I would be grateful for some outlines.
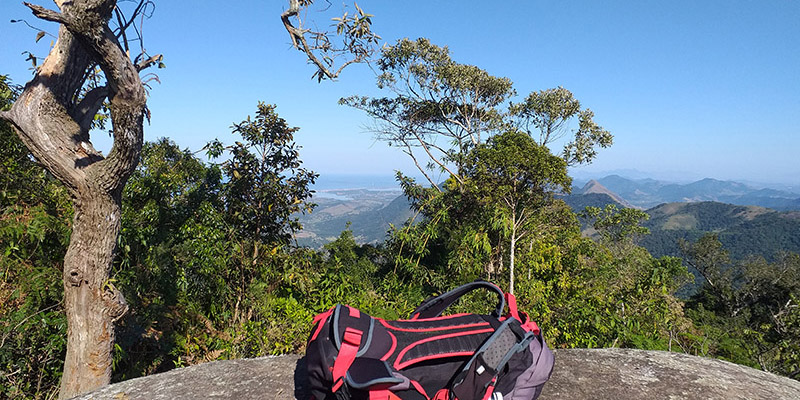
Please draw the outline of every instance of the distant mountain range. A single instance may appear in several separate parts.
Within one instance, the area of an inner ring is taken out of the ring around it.
[[[650,229],[650,234],[643,237],[639,243],[655,256],[680,256],[679,240],[695,241],[706,232],[715,233],[733,258],[740,259],[750,255],[758,255],[771,260],[781,251],[800,252],[800,194],[772,189],[755,189],[740,183],[706,179],[688,184],[669,184],[648,179],[632,180],[616,176],[609,176],[601,179],[588,181],[582,188],[574,188],[572,194],[561,198],[577,212],[588,206],[603,207],[607,204],[613,204],[619,207],[641,207],[658,204],[645,210],[651,218],[642,225]]]
[[[800,210],[800,193],[766,188],[756,188],[742,183],[731,181],[724,181],[708,178],[687,184],[680,184],[658,181],[651,179],[628,179],[615,174],[600,179],[587,182],[581,187],[573,188],[573,194],[596,193],[605,191],[616,196],[615,200],[622,204],[629,204],[635,207],[646,209],[660,204],[674,202],[691,202],[712,201],[740,205],[753,205],[770,208],[777,210]]]
[[[651,218],[644,224],[652,233],[642,238],[641,244],[656,256],[679,254],[678,239],[695,240],[706,232],[715,232],[734,258],[755,254],[771,259],[780,251],[800,252],[800,194],[784,190],[756,188],[737,182],[706,179],[687,184],[668,183],[649,179],[627,179],[615,174],[600,179],[583,182],[581,187],[575,187],[570,195],[559,196],[578,213],[588,206],[603,207],[607,204],[644,209]],[[320,192],[313,200],[319,205],[312,214],[300,217],[305,229],[297,235],[299,244],[318,248],[334,239],[349,225],[359,243],[377,243],[384,240],[391,225],[399,226],[413,216],[408,201],[399,190],[353,189],[328,189]]]

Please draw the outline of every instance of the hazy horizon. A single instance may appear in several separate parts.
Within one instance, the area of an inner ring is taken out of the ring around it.
[[[787,191],[795,193],[800,197],[800,182],[765,182],[749,181],[745,179],[721,179],[711,176],[706,176],[690,179],[672,179],[651,175],[646,172],[633,169],[607,171],[596,173],[581,172],[577,174],[569,174],[580,187],[590,180],[597,180],[614,175],[635,181],[650,179],[669,184],[686,184],[695,182],[705,179],[712,179],[720,181],[741,183],[757,189],[766,188]],[[385,174],[333,173],[320,175],[312,189],[319,191],[354,189],[378,190],[393,189],[401,190],[393,174]],[[412,175],[419,182],[426,183],[423,178]]]

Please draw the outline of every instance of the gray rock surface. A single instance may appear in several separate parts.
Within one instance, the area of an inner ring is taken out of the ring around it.
[[[719,360],[692,356],[686,354],[628,349],[571,349],[556,351],[556,364],[552,377],[545,386],[540,400],[569,399],[688,399],[775,399],[800,400],[800,382],[758,370]]]
[[[570,349],[556,351],[556,367],[540,398],[544,400],[575,399],[613,399],[622,400],[645,399],[649,400],[664,399],[777,399],[800,400],[800,382],[723,361],[675,353],[626,349]],[[111,385],[75,399],[83,400],[238,399],[306,399],[303,361],[299,356],[288,355],[276,357],[212,362]]]
[[[136,378],[107,386],[96,391],[73,399],[74,400],[161,400],[226,399],[261,399],[266,400],[295,399],[295,386],[302,391],[303,381],[295,385],[295,379],[301,379],[302,373],[295,374],[296,370],[305,370],[304,364],[300,369],[296,368],[301,358],[295,355],[282,356],[248,359],[217,361],[174,370],[141,378]],[[303,393],[298,393],[299,398],[304,399]]]

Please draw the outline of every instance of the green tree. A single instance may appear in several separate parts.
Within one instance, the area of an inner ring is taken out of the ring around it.
[[[640,225],[649,219],[649,215],[643,211],[631,208],[619,208],[613,204],[608,204],[602,210],[598,207],[587,207],[581,214],[581,218],[591,221],[591,225],[594,230],[606,244],[623,244],[626,242],[636,242],[641,236],[649,234],[649,229]]]
[[[530,308],[532,314],[538,316],[553,344],[568,347],[587,347],[618,346],[670,350],[680,347],[687,352],[694,333],[691,323],[683,314],[683,304],[673,294],[686,280],[689,274],[677,258],[654,258],[643,248],[635,245],[635,238],[643,232],[639,225],[640,215],[610,208],[603,210],[594,225],[601,233],[593,240],[582,236],[576,217],[564,205],[572,219],[564,217],[560,226],[552,223],[556,218],[549,216],[546,220],[552,224],[544,231],[548,233],[532,243],[522,252],[520,266],[529,279],[520,282],[520,303]]]
[[[414,161],[417,167],[433,187],[439,188],[430,171],[444,170],[462,184],[463,158],[472,147],[484,142],[490,132],[498,128],[502,122],[502,116],[497,107],[514,93],[510,79],[491,76],[485,71],[475,66],[460,64],[452,60],[448,48],[436,46],[426,39],[420,38],[415,41],[404,39],[392,46],[385,47],[377,64],[380,74],[377,79],[377,88],[389,90],[394,97],[371,98],[364,96],[353,96],[341,99],[341,103],[364,111],[377,122],[373,130],[381,140],[387,141],[389,145],[398,147]]]
[[[286,121],[277,114],[274,105],[259,103],[256,116],[233,126],[233,133],[241,136],[244,142],[238,142],[226,148],[217,140],[207,146],[210,157],[220,157],[225,148],[230,157],[220,165],[226,181],[221,194],[225,209],[226,221],[229,228],[229,240],[236,242],[235,254],[238,261],[235,276],[229,276],[229,284],[237,288],[235,317],[239,317],[238,306],[254,278],[253,271],[270,252],[275,253],[277,247],[287,245],[295,232],[302,228],[296,215],[300,212],[310,212],[314,205],[307,201],[312,193],[310,187],[318,175],[301,167],[302,162],[299,158],[299,149],[294,142],[294,134],[299,128],[289,127]]]
[[[313,184],[318,175],[301,167],[302,162],[299,158],[299,148],[294,142],[294,135],[300,128],[289,127],[286,121],[277,114],[275,106],[259,102],[255,118],[248,116],[246,120],[233,125],[233,134],[241,136],[243,142],[236,141],[234,145],[226,147],[216,140],[207,146],[209,155],[213,158],[220,157],[226,149],[230,157],[220,165],[226,182],[222,193],[227,211],[230,225],[236,229],[235,236],[255,242],[288,243],[294,232],[301,228],[296,214],[303,211],[310,212],[314,205],[305,201],[313,194],[308,186]],[[253,248],[253,261],[258,259],[258,248]]]
[[[293,139],[297,129],[289,127],[271,105],[259,104],[257,114],[232,127],[233,133],[242,139],[227,147],[218,141],[211,142],[206,150],[213,156],[227,155],[221,164],[205,165],[188,151],[183,151],[167,140],[145,145],[142,163],[133,176],[125,194],[121,248],[116,279],[137,311],[122,324],[117,378],[125,378],[214,359],[262,355],[277,351],[297,351],[302,333],[301,321],[310,321],[315,309],[298,300],[307,297],[305,290],[316,278],[311,266],[319,261],[313,251],[291,248],[290,239],[299,228],[296,213],[313,208],[308,201],[316,174],[303,168]],[[303,295],[293,297],[292,284],[297,282]]]
[[[145,52],[139,25],[155,4],[150,0],[120,2],[113,0],[56,0],[57,11],[26,3],[36,17],[60,24],[58,38],[42,65],[31,55],[36,74],[9,110],[0,111],[0,120],[8,123],[37,160],[67,188],[73,201],[74,216],[70,244],[65,254],[63,272],[65,308],[69,326],[63,377],[59,397],[66,398],[106,385],[111,377],[114,324],[128,309],[122,294],[109,279],[120,229],[121,197],[126,183],[138,163],[143,140],[143,120],[148,115],[145,87],[138,73],[153,65],[163,66],[161,55],[152,56]],[[332,46],[329,34],[303,28],[299,12],[312,4],[313,0],[289,0],[290,9],[282,14],[283,23],[298,48],[320,68],[319,78],[334,77],[324,66],[332,66],[335,56],[350,54],[356,57],[343,65],[365,61],[378,37],[370,32],[371,16],[358,9],[358,14],[339,18],[336,37],[344,37],[343,47]],[[108,156],[95,150],[90,139],[90,130],[96,123],[95,117],[101,109],[107,109],[114,143]],[[139,41],[139,53],[131,49],[130,42]],[[327,54],[320,62],[315,53]],[[307,45],[306,37],[312,37],[313,45]],[[293,18],[299,26],[292,25]]]
[[[530,102],[517,106],[505,103],[516,93],[510,79],[493,76],[476,66],[461,64],[453,60],[447,48],[436,46],[426,39],[402,40],[383,49],[377,64],[380,71],[376,85],[392,93],[386,97],[353,96],[341,99],[340,103],[365,111],[376,123],[373,131],[390,145],[398,147],[411,158],[430,185],[430,190],[402,175],[398,175],[402,187],[423,221],[409,224],[394,232],[388,247],[394,250],[396,268],[431,283],[433,287],[441,286],[441,274],[446,269],[464,279],[490,275],[500,270],[504,253],[515,259],[518,239],[535,230],[541,230],[544,220],[531,217],[534,210],[547,208],[545,199],[554,189],[567,190],[570,184],[564,166],[575,157],[553,158],[544,146],[549,140],[537,145],[533,139],[522,144],[521,134],[508,133],[502,142],[510,148],[512,134],[521,147],[535,150],[527,160],[523,154],[515,159],[513,149],[498,155],[494,144],[486,146],[490,137],[515,129],[516,121],[532,121],[536,118],[544,119],[547,112],[560,113],[558,125],[550,125],[553,131],[580,112],[580,105],[562,88],[555,92],[568,95],[572,102],[552,105],[548,108],[537,108],[532,101],[540,94],[532,93]],[[591,112],[586,110],[579,119],[581,127],[575,133],[577,145],[569,147],[581,160],[590,161],[595,144],[610,145],[611,135],[592,122]],[[436,173],[446,173],[447,179],[440,185],[436,180]],[[504,207],[486,207],[492,199],[499,200]],[[482,177],[473,179],[470,175],[479,173]],[[584,138],[589,136],[597,140],[587,142]],[[553,111],[558,105],[566,110]]]
[[[465,175],[469,178],[465,186],[477,196],[479,204],[491,215],[492,226],[500,231],[500,236],[508,241],[509,265],[509,292],[514,293],[514,271],[518,242],[527,236],[544,230],[544,226],[539,226],[533,221],[535,212],[548,206],[552,201],[552,192],[568,192],[571,184],[571,178],[567,176],[566,164],[559,158],[552,155],[546,147],[538,145],[527,135],[513,130],[493,137],[484,145],[479,145],[467,155]]]
[[[568,164],[589,163],[596,155],[596,146],[609,147],[613,136],[593,121],[594,113],[588,109],[580,110],[580,104],[567,89],[559,88],[532,93],[521,104],[505,103],[517,93],[508,78],[493,76],[476,66],[461,64],[453,60],[447,47],[436,46],[425,38],[414,40],[404,39],[384,48],[377,63],[380,73],[377,79],[377,87],[391,92],[390,97],[353,96],[341,99],[339,103],[365,111],[375,122],[372,132],[391,146],[398,147],[414,161],[418,169],[433,187],[438,189],[435,172],[445,172],[460,184],[464,184],[463,169],[466,155],[476,146],[483,143],[491,136],[517,127],[532,137],[537,136],[531,128],[540,129],[539,144],[543,146],[551,145],[552,141],[564,135],[570,122],[577,119],[578,128],[572,132],[573,138],[564,148],[562,156]]]
[[[685,262],[699,274],[708,293],[714,293],[709,299],[715,301],[714,308],[721,311],[728,316],[733,316],[737,314],[740,306],[734,283],[741,278],[741,271],[732,267],[730,257],[715,234],[706,234],[693,243],[681,241],[680,246],[683,253]]]
[[[184,332],[189,330],[197,310],[219,296],[226,283],[220,279],[220,267],[228,257],[225,246],[219,194],[221,190],[221,170],[212,166],[207,166],[187,150],[182,150],[168,139],[161,139],[156,142],[144,143],[141,163],[133,174],[123,194],[122,225],[119,253],[115,262],[114,280],[131,305],[132,313],[121,320],[115,357],[114,380],[120,380],[166,370],[172,367],[180,352],[179,343]]]
[[[534,128],[539,131],[539,144],[545,146],[565,136],[570,122],[577,119],[578,125],[577,129],[571,132],[572,140],[563,147],[562,156],[568,165],[590,163],[596,155],[596,146],[606,148],[612,144],[613,136],[593,121],[594,113],[589,109],[581,110],[580,102],[576,99],[570,91],[561,87],[530,93],[522,103],[510,105],[509,110],[515,125],[535,138]]]

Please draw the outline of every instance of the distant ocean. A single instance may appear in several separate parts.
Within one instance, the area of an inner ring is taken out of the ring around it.
[[[399,185],[394,175],[352,175],[330,174],[321,174],[312,188],[317,191],[337,189],[359,189],[382,190],[400,190]]]

